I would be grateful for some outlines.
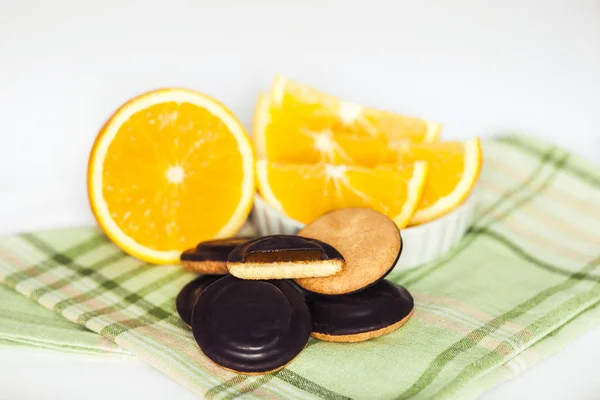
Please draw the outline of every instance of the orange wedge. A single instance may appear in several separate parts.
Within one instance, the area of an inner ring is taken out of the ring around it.
[[[427,163],[417,162],[398,166],[369,168],[361,166],[335,165],[322,163],[314,164],[288,164],[259,160],[256,167],[258,184],[260,193],[267,203],[294,219],[304,223],[309,223],[328,211],[349,207],[362,207],[375,209],[389,216],[401,228],[408,224],[420,201],[427,175]]]
[[[108,236],[126,252],[148,262],[166,264],[178,262],[181,251],[207,239],[232,236],[242,226],[250,210],[254,191],[254,156],[250,141],[241,124],[224,106],[208,96],[187,89],[165,89],[147,93],[131,100],[118,109],[100,131],[91,151],[88,167],[88,194],[92,210],[99,224]]]
[[[272,161],[292,163],[312,163],[323,162],[335,164],[344,164],[373,166],[386,160],[381,158],[387,147],[387,139],[381,135],[369,136],[362,136],[350,135],[327,128],[321,129],[317,126],[311,125],[311,120],[287,111],[280,107],[272,105],[268,95],[262,94],[258,101],[253,124],[253,138],[258,157],[268,159]]]
[[[270,96],[272,105],[282,108],[291,120],[289,124],[282,123],[274,128],[282,132],[288,132],[290,125],[300,120],[304,121],[305,128],[315,131],[327,129],[337,133],[351,134],[357,137],[383,135],[389,140],[408,139],[415,142],[431,142],[437,140],[441,129],[441,124],[367,107],[354,103],[342,100],[308,86],[281,76],[277,76],[273,84]]]
[[[411,220],[411,225],[420,224],[430,221],[450,212],[461,204],[468,196],[472,190],[478,178],[482,163],[482,152],[479,138],[475,138],[460,142],[445,141],[422,144],[418,144],[405,141],[390,143],[390,147],[395,150],[395,157],[401,168],[404,163],[411,163],[417,161],[424,161],[428,162],[429,172],[427,182],[419,205]]]

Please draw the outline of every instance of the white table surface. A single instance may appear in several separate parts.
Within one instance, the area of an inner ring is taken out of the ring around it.
[[[123,0],[82,1],[76,0],[0,0],[0,233],[94,222],[86,202],[85,167],[89,148],[101,123],[122,101],[138,93],[161,86],[187,86],[218,97],[249,126],[255,99],[276,73],[283,73],[359,102],[443,121],[445,138],[487,137],[499,132],[520,131],[536,134],[566,147],[598,164],[600,157],[600,129],[597,116],[600,109],[600,3],[596,0],[516,0],[492,1],[470,0],[401,1],[301,0],[295,1],[195,0],[147,1]],[[21,350],[0,350],[0,399],[65,399],[94,398],[129,399],[133,395],[146,400],[164,398],[191,399],[195,397],[160,373],[136,361],[108,360]],[[486,399],[599,399],[600,331],[598,327],[555,356],[482,397]]]

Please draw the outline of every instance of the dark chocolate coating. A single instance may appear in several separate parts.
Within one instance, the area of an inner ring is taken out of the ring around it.
[[[177,296],[176,303],[176,308],[179,315],[184,322],[189,326],[191,326],[192,312],[194,306],[200,295],[208,285],[223,277],[223,275],[201,275],[184,286]]]
[[[306,299],[311,315],[314,332],[330,335],[350,335],[368,332],[384,328],[400,321],[409,315],[414,307],[413,297],[406,289],[387,280],[383,280],[365,290],[351,294],[330,296],[306,292]]]
[[[288,281],[283,280],[263,281],[258,280],[254,281],[244,280],[228,275],[210,285],[199,298],[192,315],[192,328],[195,339],[205,355],[220,366],[242,373],[262,373],[275,370],[287,364],[303,349],[307,342],[312,329],[310,315],[302,294]]]
[[[205,261],[219,261],[226,262],[229,254],[235,247],[250,240],[252,238],[231,238],[227,239],[220,239],[201,242],[194,248],[188,249],[181,254],[180,259],[184,261],[200,262]]]
[[[246,242],[234,248],[229,254],[227,261],[231,263],[243,263],[250,260],[257,262],[286,262],[303,261],[330,260],[334,259],[343,260],[342,256],[335,248],[328,244],[315,239],[311,239],[293,235],[270,235],[257,238]]]

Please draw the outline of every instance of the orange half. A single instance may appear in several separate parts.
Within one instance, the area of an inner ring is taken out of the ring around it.
[[[181,251],[207,239],[229,237],[236,233],[245,221],[250,210],[254,189],[254,157],[251,143],[241,124],[223,105],[206,95],[186,89],[164,89],[147,93],[131,100],[118,109],[100,131],[92,148],[88,165],[88,194],[92,210],[99,224],[107,235],[126,252],[148,262],[166,264],[178,262]]]

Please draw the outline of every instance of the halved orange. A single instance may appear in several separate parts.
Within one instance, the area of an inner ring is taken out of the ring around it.
[[[352,134],[359,137],[382,135],[391,140],[406,139],[416,142],[430,142],[438,139],[441,128],[441,124],[416,118],[367,107],[343,100],[282,76],[276,76],[270,95],[272,105],[282,108],[291,122],[272,128],[286,133],[292,124],[302,120],[305,128],[315,131],[326,129],[336,133]]]
[[[427,161],[429,168],[429,173],[426,185],[419,205],[411,220],[411,225],[421,224],[437,218],[451,211],[457,207],[467,198],[477,181],[482,163],[482,152],[479,138],[473,138],[463,142],[457,141],[444,141],[429,143],[413,143],[406,141],[391,142],[389,146],[395,150],[395,160],[401,168],[404,163],[411,163],[417,161]]]
[[[283,109],[272,104],[268,94],[262,94],[258,101],[254,119],[253,138],[258,157],[268,159],[272,161],[294,163],[310,163],[323,162],[337,164],[344,164],[372,166],[385,161],[382,156],[387,148],[387,140],[383,135],[367,136],[358,136],[325,128],[312,124],[313,120]]]
[[[363,166],[336,165],[323,163],[311,164],[289,164],[260,160],[257,163],[257,179],[260,193],[267,203],[292,218],[304,223],[309,223],[328,211],[349,207],[362,207],[374,209],[388,215],[401,228],[408,224],[420,201],[427,174],[427,163],[418,162],[397,166],[368,168]]]
[[[92,210],[99,224],[108,236],[126,252],[148,262],[165,264],[177,262],[182,250],[196,245],[199,241],[230,236],[236,233],[245,221],[249,213],[255,188],[254,173],[254,156],[250,141],[241,124],[223,105],[206,95],[186,89],[164,89],[150,92],[130,100],[117,110],[100,131],[92,148],[88,165],[88,194]]]

